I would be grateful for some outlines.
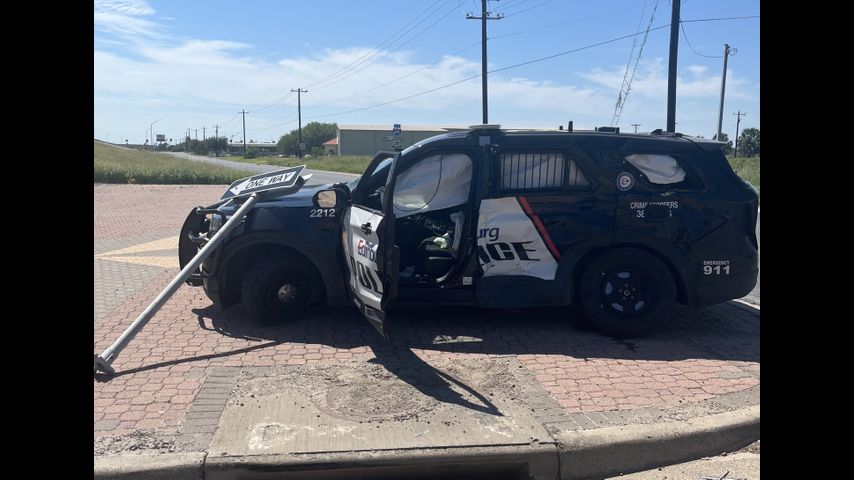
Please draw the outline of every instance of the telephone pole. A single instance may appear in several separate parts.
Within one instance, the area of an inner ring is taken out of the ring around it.
[[[203,126],[202,128],[203,132],[203,140],[204,142],[206,138],[205,133],[205,128],[207,127]]]
[[[678,45],[680,22],[680,12],[681,0],[672,0],[672,10],[670,43],[669,62],[668,87],[666,132],[675,132],[676,94],[676,85]]]
[[[470,13],[466,14],[466,19],[480,19],[482,22],[482,116],[483,124],[488,124],[488,96],[487,73],[487,20],[499,20],[503,18],[504,14],[497,14],[497,16],[490,16],[491,12],[487,10],[487,0],[481,0],[482,6],[481,16],[475,16]]]
[[[216,125],[214,126],[215,130],[215,149],[214,147],[215,156],[219,157],[218,156],[219,143],[218,141],[219,137],[218,136],[218,125]]]
[[[246,150],[245,125],[245,113],[249,113],[244,110],[240,112],[237,113],[241,113],[243,116],[243,150],[244,158],[246,154]]]
[[[722,128],[722,119],[724,107],[725,90],[727,69],[728,56],[730,55],[730,46],[726,43],[724,47],[723,64],[722,79],[720,99],[719,112],[716,140],[721,140]],[[732,53],[736,53],[734,49]]]
[[[642,125],[640,124],[632,123],[634,124],[630,124],[634,127],[634,133],[637,133],[638,127]]]
[[[298,143],[299,141],[298,150],[298,155],[301,160],[303,153],[303,146],[301,134],[301,93],[306,93],[309,91],[299,88],[295,90],[291,88],[291,92],[295,92],[298,93]]]
[[[198,140],[198,129],[194,129],[195,140]]]
[[[734,153],[735,158],[737,158],[738,144],[738,136],[739,132],[740,120],[741,116],[745,116],[746,114],[747,113],[742,113],[739,109],[738,113],[733,113],[733,115],[737,115],[737,127],[735,140]]]

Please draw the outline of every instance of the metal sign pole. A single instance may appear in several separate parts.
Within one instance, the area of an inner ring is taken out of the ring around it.
[[[110,374],[116,373],[110,365],[121,351],[150,320],[153,316],[190,276],[233,229],[240,224],[247,211],[258,201],[258,192],[251,194],[236,212],[181,271],[172,281],[123,333],[116,341],[101,354],[94,356],[94,370],[96,374],[98,370]]]

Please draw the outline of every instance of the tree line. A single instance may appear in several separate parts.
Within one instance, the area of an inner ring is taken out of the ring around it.
[[[760,130],[756,128],[747,128],[739,135],[737,144],[738,152],[738,157],[752,157],[760,155]],[[724,155],[732,155],[734,151],[733,141],[728,138],[727,134],[722,133],[720,140],[727,143],[723,148]],[[717,140],[717,134],[712,138]]]

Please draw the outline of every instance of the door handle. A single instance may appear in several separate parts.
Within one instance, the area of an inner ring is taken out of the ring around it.
[[[371,234],[372,232],[371,223],[369,222],[366,223],[360,226],[361,230],[367,235]]]

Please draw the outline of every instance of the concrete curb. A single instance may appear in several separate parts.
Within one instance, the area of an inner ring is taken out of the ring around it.
[[[139,479],[211,480],[237,477],[246,479],[265,478],[309,479],[320,478],[398,478],[405,476],[414,478],[490,474],[505,475],[515,472],[537,479],[583,480],[608,477],[715,455],[740,448],[760,439],[760,405],[739,410],[681,421],[642,425],[631,425],[582,431],[560,430],[561,424],[550,424],[559,430],[554,436],[559,445],[546,442],[520,446],[450,448],[444,449],[278,455],[210,457],[201,452],[152,455],[134,455],[95,457],[94,479],[134,480]]]
[[[632,425],[583,431],[561,431],[555,436],[559,443],[560,478],[581,480],[608,477],[686,461],[736,450],[760,438],[760,405],[734,411],[676,422],[666,422],[648,425]]]
[[[123,455],[94,457],[94,479],[103,480],[140,480],[145,479],[200,480],[204,478],[204,465],[206,454],[202,452],[193,452],[189,453],[174,453],[147,455]]]
[[[539,479],[554,479],[558,477],[557,451],[554,442],[525,445],[453,447],[447,448],[300,454],[208,457],[204,468],[206,480],[243,479],[279,479],[298,480],[321,479],[373,479],[472,478],[513,477]]]

